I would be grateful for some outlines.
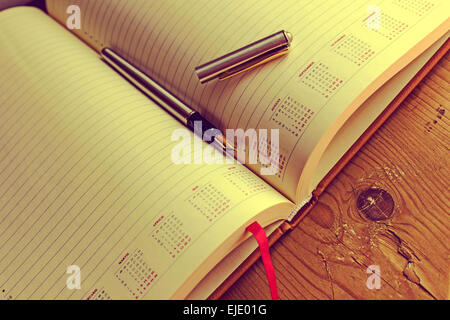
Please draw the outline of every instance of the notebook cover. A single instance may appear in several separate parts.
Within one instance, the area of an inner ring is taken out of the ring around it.
[[[394,99],[344,155],[322,180],[314,191],[313,196],[309,203],[302,207],[291,222],[285,222],[269,236],[269,246],[271,246],[283,235],[294,228],[314,206],[317,202],[319,197],[330,183],[353,157],[364,145],[376,131],[388,118],[432,69],[447,52],[450,48],[450,38],[445,43],[410,81]],[[210,295],[208,299],[213,300],[218,299],[247,271],[260,257],[260,252],[258,248]]]

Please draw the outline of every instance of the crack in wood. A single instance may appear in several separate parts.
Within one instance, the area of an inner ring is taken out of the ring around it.
[[[402,273],[405,278],[409,281],[415,284],[422,290],[434,299],[437,300],[437,298],[426,288],[424,286],[421,282],[420,278],[415,271],[416,262],[414,261],[414,257],[420,263],[420,258],[416,254],[413,249],[409,246],[405,240],[404,240],[391,229],[387,229],[385,233],[391,235],[390,239],[394,239],[397,245],[397,253],[407,260],[407,263]]]
[[[333,301],[335,298],[334,293],[334,289],[332,276],[328,266],[328,264],[324,254],[319,250],[321,249],[317,249],[317,252],[319,256],[321,256],[323,262],[325,266],[325,268],[328,278],[330,284],[332,299]]]

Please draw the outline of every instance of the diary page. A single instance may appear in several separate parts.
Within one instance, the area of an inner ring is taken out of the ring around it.
[[[82,29],[73,31],[98,50],[106,46],[114,48],[185,100],[221,129],[279,129],[279,157],[276,161],[277,173],[264,178],[293,200],[304,200],[297,192],[297,187],[305,166],[312,156],[318,158],[326,145],[353,111],[378,88],[445,33],[449,29],[448,16],[450,2],[443,0],[309,0],[305,1],[293,0],[278,1],[268,0],[249,1],[227,0],[158,0],[154,1],[134,0],[129,1],[47,0],[49,13],[64,24],[68,18],[67,7],[71,4],[78,4],[81,10]],[[201,85],[194,72],[194,67],[283,29],[293,33],[294,40],[288,56],[225,81]],[[306,186],[310,193],[315,186]],[[258,167],[250,166],[256,172]]]
[[[175,120],[154,104],[102,62],[94,51],[39,10],[23,7],[0,11],[0,297],[6,299],[110,299],[183,298],[202,277],[236,245],[245,238],[243,228],[257,218],[264,225],[288,215],[292,206],[285,198],[243,166],[231,164],[175,164],[171,153],[178,142],[171,139],[172,132],[185,129]]]

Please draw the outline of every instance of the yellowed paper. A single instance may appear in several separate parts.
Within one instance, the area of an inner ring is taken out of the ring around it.
[[[280,155],[278,174],[264,178],[295,202],[305,199],[316,186],[317,179],[312,179],[314,169],[327,145],[346,120],[372,93],[445,33],[449,28],[448,15],[450,3],[444,0],[399,0],[373,1],[336,0],[306,1],[291,0],[281,1],[266,0],[256,1],[189,0],[129,1],[97,1],[79,0],[78,4],[82,10],[83,28],[74,31],[97,50],[105,46],[115,48],[148,73],[170,88],[199,111],[222,130],[230,128],[280,129]],[[288,56],[226,81],[201,85],[194,72],[194,67],[283,29],[293,33],[294,40]],[[50,15],[64,22],[66,15],[64,10],[71,1],[47,0]],[[337,154],[329,169],[341,157]],[[257,173],[257,167],[250,165]]]
[[[6,299],[110,299],[183,298],[201,278],[237,244],[245,239],[244,227],[257,218],[264,225],[282,218],[289,213],[290,202],[242,165],[175,165],[171,159],[171,151],[176,144],[170,137],[174,130],[183,130],[183,126],[125,81],[100,60],[96,53],[42,12],[33,8],[13,8],[0,13],[0,250],[0,297]]]

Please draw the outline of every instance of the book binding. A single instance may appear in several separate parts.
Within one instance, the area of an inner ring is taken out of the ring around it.
[[[389,117],[428,74],[432,69],[446,54],[450,48],[450,39],[447,39],[445,43],[410,81],[386,108],[351,147],[322,180],[313,192],[309,201],[288,221],[283,222],[281,226],[272,233],[268,238],[269,246],[271,246],[285,234],[294,229],[301,221],[312,209],[319,200],[320,195],[324,192],[326,188],[346,165],[373,135],[385,122]],[[261,256],[257,248],[207,299],[214,300],[218,299],[261,257]]]

